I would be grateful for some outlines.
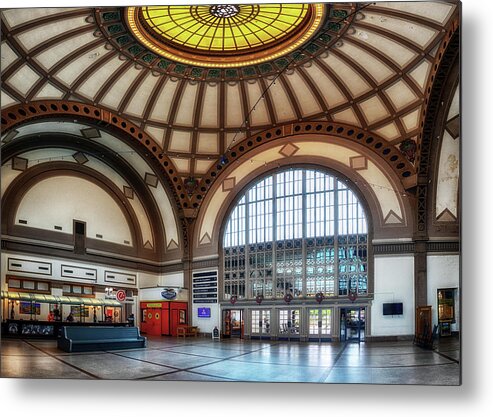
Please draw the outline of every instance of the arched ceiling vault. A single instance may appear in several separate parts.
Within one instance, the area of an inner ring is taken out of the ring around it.
[[[344,135],[351,129],[373,138],[385,149],[398,158],[389,162],[408,188],[419,164],[423,122],[434,77],[448,43],[459,24],[460,6],[453,2],[378,2],[374,3],[327,3],[322,6],[321,23],[307,41],[279,56],[273,54],[271,60],[230,67],[178,61],[161,55],[138,40],[129,26],[127,8],[39,8],[2,10],[1,78],[2,135],[25,118],[34,117],[28,107],[38,108],[44,102],[72,105],[79,103],[108,115],[108,120],[120,126],[125,123],[147,139],[142,142],[151,150],[150,155],[163,165],[173,187],[178,206],[186,209],[200,204],[200,194],[206,192],[217,168],[234,160],[230,152],[251,141],[269,134],[305,125],[343,127]],[[196,192],[192,200],[188,197],[187,188]]]

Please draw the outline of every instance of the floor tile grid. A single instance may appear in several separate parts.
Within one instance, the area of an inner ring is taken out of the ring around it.
[[[39,347],[31,343],[27,340],[23,340],[23,342],[34,348],[38,350],[44,354],[76,370],[83,373],[88,376],[95,379],[102,379],[102,378],[98,376],[79,367],[73,365],[51,353],[47,352]]]
[[[218,376],[196,371],[197,369],[205,366],[214,365],[223,362],[234,360],[240,357],[269,348],[271,346],[267,346],[239,354],[226,358],[221,358],[205,364],[184,368],[180,368],[169,365],[165,366],[176,369],[174,371],[138,378],[135,380],[144,380],[168,374],[180,372],[188,372],[195,373],[199,375],[208,376],[216,378],[220,378],[226,381],[234,381],[234,379]],[[131,357],[121,353],[107,351],[108,353],[129,359],[152,364],[161,365],[155,362]],[[154,350],[177,353],[174,351],[178,348],[176,347],[159,348]],[[215,358],[209,356],[189,353],[183,353],[183,355],[215,359]],[[189,344],[189,346],[195,347],[195,344]],[[187,345],[180,345],[180,348],[185,346]]]

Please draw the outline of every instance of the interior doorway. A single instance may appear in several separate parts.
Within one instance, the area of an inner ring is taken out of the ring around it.
[[[340,313],[340,340],[344,342],[344,341],[353,342],[360,342],[365,340],[365,324],[366,320],[364,307],[352,307],[348,308],[341,308]]]
[[[238,338],[244,338],[244,311],[241,309],[227,309],[223,311],[223,337]]]

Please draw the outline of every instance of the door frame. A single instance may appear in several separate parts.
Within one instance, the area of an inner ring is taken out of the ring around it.
[[[308,341],[332,341],[332,333],[334,332],[335,324],[335,319],[334,321],[335,313],[335,308],[326,306],[325,307],[319,306],[306,306],[307,316],[307,335]],[[330,325],[330,332],[327,334],[322,334],[321,331],[322,326],[321,325],[322,320],[321,319],[321,314],[322,310],[331,310]],[[310,334],[310,317],[313,310],[318,311],[318,334]]]
[[[366,306],[360,305],[354,306],[341,307],[339,310],[339,322],[340,326],[339,331],[339,337],[341,342],[359,342],[365,341],[367,334],[366,330],[367,322],[367,311]],[[356,325],[352,325],[348,326],[347,311],[353,311],[358,309],[358,321]],[[348,337],[347,329],[356,329],[357,337]],[[363,321],[362,323],[361,314],[362,310],[364,313]],[[344,321],[343,318],[343,312],[344,314]]]

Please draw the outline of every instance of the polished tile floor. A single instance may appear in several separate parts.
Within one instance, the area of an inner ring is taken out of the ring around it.
[[[455,337],[438,339],[434,350],[425,350],[407,342],[339,343],[309,343],[262,341],[248,341],[235,339],[218,341],[205,338],[180,339],[168,337],[148,337],[148,348],[81,353],[67,353],[57,349],[55,341],[1,339],[0,376],[4,378],[44,378],[144,380],[290,382],[329,383],[448,385],[460,385],[460,369],[459,340]]]

